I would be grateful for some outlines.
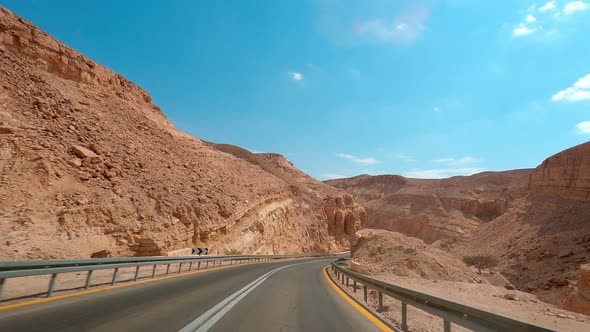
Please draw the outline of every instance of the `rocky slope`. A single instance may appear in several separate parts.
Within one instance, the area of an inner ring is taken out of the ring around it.
[[[429,243],[437,241],[451,241],[476,228],[481,224],[492,220],[504,214],[511,206],[513,201],[525,195],[528,178],[531,171],[526,169],[506,172],[487,172],[465,177],[461,176],[445,179],[415,179],[392,175],[369,176],[363,175],[351,178],[326,181],[330,185],[341,188],[352,194],[363,205],[367,208],[367,217],[366,226],[370,228],[380,228],[419,238]]]
[[[567,301],[566,294],[579,289],[584,293],[586,277],[579,277],[581,265],[590,262],[590,197],[588,197],[590,172],[590,142],[566,150],[547,159],[531,173],[528,185],[529,195],[514,202],[513,208],[502,216],[478,229],[452,246],[452,252],[461,255],[476,253],[493,255],[500,258],[502,266],[513,283],[521,289],[533,292],[546,301],[556,304],[564,303],[569,309],[586,308],[585,314],[590,314],[590,297],[587,304],[579,301]],[[582,280],[580,287],[575,286],[576,280]],[[577,297],[582,301],[585,296]]]
[[[374,229],[365,229],[358,232],[352,242],[351,250],[353,259],[361,264],[362,268],[373,275],[393,274],[393,275],[440,281],[457,281],[474,282],[474,276],[471,270],[461,261],[452,255],[442,250],[433,247],[414,237],[408,237],[400,233]]]
[[[159,255],[171,250],[197,246],[208,246],[213,252],[276,253],[320,251],[339,249],[338,243],[347,243],[347,235],[360,227],[363,209],[354,203],[345,193],[313,180],[297,170],[279,155],[245,153],[241,156],[178,131],[151,101],[149,94],[125,78],[90,60],[4,8],[0,7],[0,259],[15,259],[89,257],[93,254],[118,256],[135,255]],[[324,212],[324,208],[355,216],[352,230],[329,228],[333,219]]]

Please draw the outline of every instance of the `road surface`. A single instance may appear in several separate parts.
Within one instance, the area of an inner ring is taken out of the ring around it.
[[[15,308],[0,311],[0,331],[189,331],[382,331],[336,292],[326,279],[322,271],[331,259],[315,259],[282,262],[240,265],[152,282],[114,289]]]

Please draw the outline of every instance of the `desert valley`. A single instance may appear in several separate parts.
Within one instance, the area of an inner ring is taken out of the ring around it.
[[[475,296],[454,299],[471,303],[487,297],[490,308],[506,305],[505,311],[524,311],[521,316],[574,330],[590,326],[590,244],[590,141],[550,156],[535,168],[482,173],[439,179],[416,179],[395,175],[364,175],[321,182],[301,171],[282,155],[274,153],[254,153],[234,145],[204,141],[176,129],[146,92],[126,78],[89,59],[8,10],[0,6],[0,260],[19,260],[141,256],[157,256],[192,247],[208,247],[211,254],[272,254],[352,251],[352,257],[370,275],[445,297],[444,289],[469,289]],[[499,264],[481,274],[463,262],[464,256],[487,255],[494,257]],[[429,330],[428,324],[416,329]]]

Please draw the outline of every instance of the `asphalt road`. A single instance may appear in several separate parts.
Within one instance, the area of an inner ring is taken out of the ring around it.
[[[0,311],[0,331],[184,331],[380,331],[377,327],[347,302],[329,284],[321,271],[330,260],[313,260],[245,265],[141,284],[16,308]]]

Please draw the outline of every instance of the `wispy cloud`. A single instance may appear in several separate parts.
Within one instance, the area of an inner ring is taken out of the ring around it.
[[[339,174],[331,173],[324,173],[319,175],[322,179],[327,180],[335,179],[346,178],[347,176]]]
[[[558,92],[552,96],[552,101],[577,101],[590,100],[590,73],[575,82],[572,86]]]
[[[537,29],[535,28],[531,28],[527,27],[524,23],[522,23],[513,28],[513,36],[517,37],[529,35],[537,31]]]
[[[427,7],[418,5],[406,8],[402,13],[392,20],[391,19],[377,18],[364,21],[354,20],[352,24],[352,29],[357,35],[385,42],[400,43],[405,43],[412,42],[418,38],[425,30],[429,14]]]
[[[416,159],[411,156],[404,154],[400,154],[396,156],[398,157],[397,158],[404,161],[409,162],[416,162]]]
[[[573,14],[576,12],[580,11],[584,11],[590,9],[590,4],[587,3],[582,1],[573,1],[568,3],[567,3],[563,10],[564,14],[569,15]]]
[[[485,168],[449,168],[445,169],[439,169],[417,170],[408,171],[402,173],[403,176],[413,178],[434,179],[445,178],[462,175],[466,176],[478,173],[485,171]]]
[[[293,72],[289,73],[292,79],[296,81],[300,81],[304,78],[302,73],[298,72]]]
[[[437,163],[443,163],[448,164],[454,166],[460,166],[468,164],[478,163],[482,162],[482,159],[468,156],[464,156],[466,157],[456,158],[443,158],[433,159],[432,162]]]
[[[337,153],[336,155],[341,158],[346,159],[358,164],[363,165],[365,166],[378,164],[380,161],[376,159],[371,157],[365,158],[361,158],[353,156],[353,155],[341,153]]]
[[[546,3],[546,4],[539,8],[539,11],[542,12],[554,11],[556,8],[556,1],[550,1]]]
[[[581,122],[576,125],[576,129],[581,133],[590,135],[590,121],[584,121],[582,122]]]

